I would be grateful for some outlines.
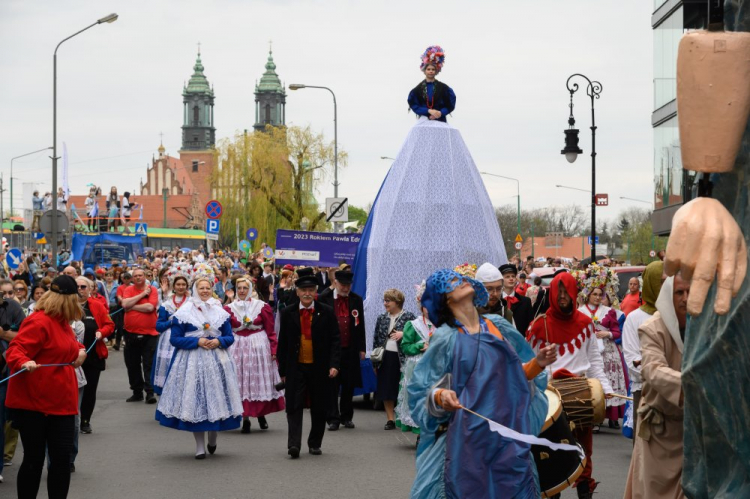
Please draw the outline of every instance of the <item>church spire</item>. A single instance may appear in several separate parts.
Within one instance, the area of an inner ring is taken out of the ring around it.
[[[256,116],[254,128],[261,131],[264,130],[266,125],[279,126],[285,126],[285,103],[286,93],[281,81],[276,71],[276,65],[273,57],[272,46],[269,41],[269,51],[264,73],[259,82],[256,82],[255,89]]]
[[[199,44],[197,56],[193,69],[193,73],[183,91],[183,131],[182,150],[204,150],[213,148],[215,144],[215,137],[214,114],[213,110],[215,97],[213,89],[204,73]]]

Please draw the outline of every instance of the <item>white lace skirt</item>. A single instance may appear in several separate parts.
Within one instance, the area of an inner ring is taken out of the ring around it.
[[[406,358],[402,372],[402,378],[400,383],[397,401],[397,405],[395,409],[397,419],[402,430],[407,431],[411,428],[418,428],[418,424],[413,419],[410,414],[407,387],[418,361],[424,354],[419,354],[415,356],[411,356]]]
[[[170,343],[171,333],[171,328],[160,334],[157,349],[154,360],[152,384],[156,393],[160,395],[163,389],[170,363],[175,349]]]
[[[243,401],[268,401],[284,397],[283,392],[278,391],[273,387],[280,382],[280,378],[276,363],[272,358],[270,344],[267,336],[263,331],[247,336],[235,335],[235,341],[229,350],[235,364],[241,397]]]
[[[627,387],[625,383],[625,376],[619,349],[616,343],[611,340],[604,340],[604,349],[602,355],[605,373],[615,394],[627,396]],[[620,398],[613,398],[606,401],[606,407],[617,407],[625,405],[626,401]]]
[[[164,425],[164,420],[175,419],[188,424],[211,423],[224,420],[241,417],[242,413],[242,403],[233,361],[227,350],[223,349],[206,350],[202,348],[188,350],[178,349],[168,373],[157,408],[157,417]],[[181,429],[187,429],[184,425],[180,425]]]

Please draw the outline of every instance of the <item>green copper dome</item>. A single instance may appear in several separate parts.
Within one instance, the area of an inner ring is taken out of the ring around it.
[[[197,58],[194,67],[194,72],[184,90],[184,93],[189,94],[203,94],[213,96],[213,91],[210,87],[207,79],[203,73],[204,68],[201,61],[200,52],[198,52]]]
[[[284,88],[276,72],[275,73],[276,66],[273,59],[272,50],[269,50],[269,54],[267,62],[265,66],[266,70],[261,79],[259,84],[256,84],[255,93],[263,93],[268,92],[279,93],[285,95]]]

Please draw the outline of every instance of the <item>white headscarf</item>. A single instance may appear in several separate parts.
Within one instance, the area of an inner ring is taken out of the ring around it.
[[[679,322],[677,318],[673,300],[674,278],[673,276],[666,279],[662,286],[658,297],[656,301],[655,306],[667,328],[679,351],[683,353],[683,341],[680,333]]]

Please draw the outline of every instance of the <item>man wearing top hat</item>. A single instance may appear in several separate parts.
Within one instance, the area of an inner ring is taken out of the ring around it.
[[[530,299],[516,292],[517,278],[517,267],[512,264],[504,264],[499,267],[499,270],[502,275],[503,283],[502,300],[505,306],[511,309],[513,316],[514,324],[517,330],[525,337],[527,330],[533,319],[533,313],[531,301]]]
[[[310,454],[320,456],[322,440],[325,432],[326,414],[330,398],[332,381],[336,378],[340,369],[341,354],[338,323],[331,307],[315,299],[318,283],[312,267],[297,269],[296,293],[300,301],[286,307],[280,313],[280,327],[277,354],[280,375],[285,385],[285,393],[288,428],[288,454],[294,459],[299,457],[301,446],[303,411],[306,399],[310,400],[311,428],[307,442]]]
[[[338,377],[333,380],[332,389],[327,415],[328,431],[337,431],[342,424],[345,428],[354,428],[353,417],[353,406],[352,402],[354,389],[362,386],[362,379],[360,361],[365,358],[366,348],[366,338],[364,320],[363,299],[351,291],[353,273],[349,270],[339,270],[335,272],[334,287],[323,292],[319,297],[319,301],[333,308],[339,327],[341,350],[341,370]],[[341,400],[339,406],[339,391]]]

